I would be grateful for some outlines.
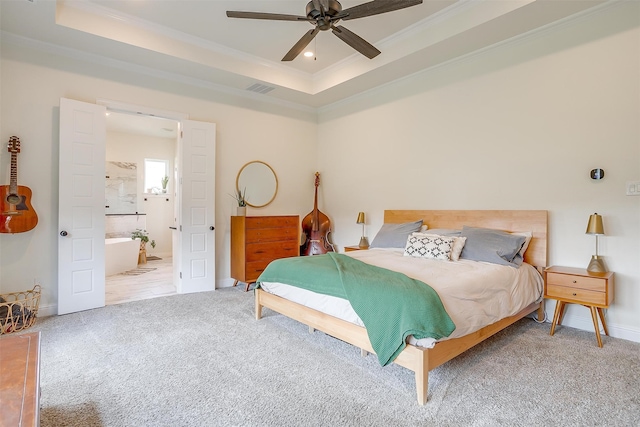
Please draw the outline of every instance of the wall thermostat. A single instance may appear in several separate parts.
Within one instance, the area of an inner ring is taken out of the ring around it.
[[[605,170],[597,168],[599,169],[595,169],[591,170],[590,175],[590,176],[592,179],[597,180],[604,178],[604,171]]]

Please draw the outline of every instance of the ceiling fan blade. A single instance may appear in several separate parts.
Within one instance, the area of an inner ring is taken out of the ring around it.
[[[362,54],[370,59],[374,58],[381,53],[380,51],[368,42],[349,30],[342,26],[336,26],[332,28],[332,32],[339,38],[356,50]]]
[[[422,4],[424,0],[376,0],[368,2],[343,10],[332,18],[335,20],[339,19],[348,20],[370,16],[398,10],[417,5]]]
[[[291,49],[282,59],[282,61],[291,61],[296,58],[315,37],[320,30],[316,26],[316,28],[307,32]]]
[[[305,16],[282,14],[255,12],[229,11],[226,12],[227,17],[234,18],[260,19],[267,20],[297,21],[309,21],[309,19]]]

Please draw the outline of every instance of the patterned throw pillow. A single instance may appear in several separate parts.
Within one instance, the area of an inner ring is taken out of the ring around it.
[[[455,238],[451,237],[434,235],[420,234],[416,233],[411,235],[408,237],[404,253],[405,256],[421,257],[433,259],[449,260]]]

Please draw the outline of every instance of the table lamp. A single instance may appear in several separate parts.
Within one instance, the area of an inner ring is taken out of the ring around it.
[[[359,212],[357,219],[357,224],[362,224],[362,236],[359,244],[359,248],[366,249],[369,247],[369,243],[364,233],[365,217],[365,216],[364,212]]]
[[[588,224],[586,231],[586,234],[591,234],[596,236],[596,254],[592,256],[591,260],[587,268],[587,271],[592,272],[596,272],[600,273],[607,272],[607,270],[604,264],[604,260],[598,255],[598,235],[605,235],[601,215],[595,213],[590,216]]]

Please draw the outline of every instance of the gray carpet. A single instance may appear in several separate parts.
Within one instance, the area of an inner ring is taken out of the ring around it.
[[[604,348],[598,348],[593,333],[560,327],[552,338],[548,326],[525,319],[430,373],[428,404],[420,408],[416,401],[413,373],[396,365],[380,367],[375,356],[361,357],[358,349],[318,332],[309,335],[307,327],[266,309],[260,322],[253,319],[253,295],[235,287],[213,292],[172,296],[123,304],[67,315],[40,319],[29,331],[42,331],[41,390],[41,422],[43,427],[83,426],[496,426],[564,425],[577,426],[640,426],[640,344],[604,336]]]

